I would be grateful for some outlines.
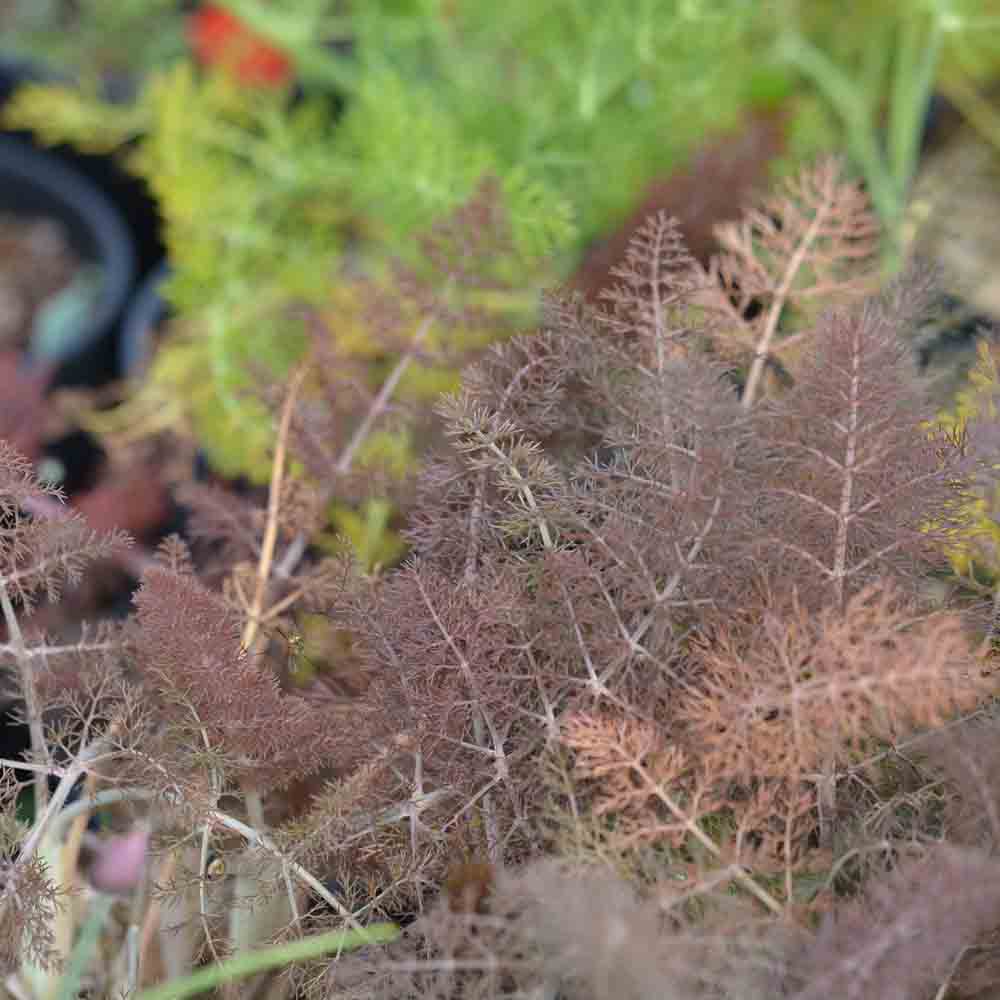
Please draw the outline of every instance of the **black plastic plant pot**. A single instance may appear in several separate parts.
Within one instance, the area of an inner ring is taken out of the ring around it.
[[[170,307],[161,291],[163,283],[172,273],[169,261],[164,259],[149,271],[136,290],[121,324],[118,340],[118,378],[138,382],[147,375],[156,352],[159,333],[163,324],[170,317]],[[197,482],[205,482],[212,478],[211,466],[205,452],[200,448],[196,451],[192,473]],[[183,514],[177,530],[183,534]]]
[[[76,310],[59,325],[60,337],[34,338],[28,346],[28,358],[35,363],[48,362],[57,365],[57,382],[77,384],[98,383],[106,377],[101,371],[88,378],[88,363],[107,356],[136,277],[136,249],[129,227],[113,201],[88,177],[57,156],[16,135],[0,134],[0,215],[12,215],[28,219],[49,218],[61,225],[74,252],[94,276],[91,294],[76,304]]]
[[[143,377],[149,369],[155,349],[157,331],[168,315],[168,306],[161,294],[162,283],[170,274],[169,263],[164,260],[150,271],[135,291],[121,324],[118,346],[118,369],[120,378],[135,380]]]

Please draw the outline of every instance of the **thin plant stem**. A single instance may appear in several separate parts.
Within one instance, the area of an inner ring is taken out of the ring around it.
[[[363,933],[364,929],[349,910],[317,879],[301,865],[288,859],[268,837],[241,821],[217,810],[212,810],[209,817],[216,823],[242,835],[250,844],[259,846],[285,864],[290,872],[294,874],[326,902],[356,930]]]
[[[755,354],[741,399],[741,405],[745,411],[752,407],[769,355],[769,350],[795,279],[799,273],[827,217],[833,196],[834,182],[833,175],[828,173],[826,177],[827,184],[823,200],[798,246],[788,262],[780,284],[774,295],[761,335],[756,346]]]
[[[242,648],[249,650],[255,641],[264,609],[278,535],[278,521],[283,483],[287,459],[287,444],[296,400],[308,368],[302,364],[293,376],[283,408],[276,442],[268,500],[268,513],[257,571],[255,591],[242,638]]]
[[[47,761],[49,756],[45,740],[41,709],[35,681],[34,671],[17,615],[14,608],[5,582],[0,579],[0,603],[18,667],[22,693],[24,698],[32,752],[38,760]],[[35,816],[41,815],[48,802],[48,791],[47,776],[36,771],[33,778],[34,790]]]

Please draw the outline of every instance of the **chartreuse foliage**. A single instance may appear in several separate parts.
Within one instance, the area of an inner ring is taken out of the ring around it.
[[[984,576],[995,585],[1000,577],[1000,489],[994,477],[987,477],[983,483],[973,483],[964,491],[956,512],[958,516],[954,542],[949,547],[949,557],[955,570],[960,576],[974,580]],[[1000,370],[996,345],[984,338],[979,342],[977,362],[970,372],[965,387],[957,392],[953,408],[938,414],[937,423],[951,433],[961,435],[973,421],[983,421],[990,425],[1000,414]],[[995,461],[987,459],[994,472],[998,467]]]

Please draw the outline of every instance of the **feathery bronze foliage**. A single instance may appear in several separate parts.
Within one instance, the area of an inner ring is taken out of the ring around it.
[[[906,334],[926,296],[924,277],[907,278],[871,299],[876,235],[862,192],[829,160],[721,235],[725,254],[707,271],[688,257],[669,218],[653,218],[637,237],[603,306],[553,295],[541,330],[489,348],[419,422],[433,446],[417,475],[392,480],[377,436],[421,391],[398,394],[405,373],[454,356],[449,330],[475,321],[477,295],[498,294],[504,272],[489,248],[504,243],[498,191],[487,189],[380,288],[385,380],[363,386],[317,345],[318,370],[301,369],[273,396],[279,429],[266,507],[191,488],[196,541],[212,543],[211,558],[171,541],[145,576],[118,657],[88,668],[72,698],[40,693],[18,623],[39,583],[72,573],[91,540],[23,514],[39,484],[13,452],[0,452],[0,588],[20,690],[33,731],[39,813],[5,879],[8,925],[16,888],[35,879],[34,852],[56,835],[43,771],[78,779],[113,803],[119,826],[141,813],[154,830],[156,907],[148,912],[140,968],[161,979],[233,951],[389,914],[420,917],[408,941],[301,968],[294,981],[307,996],[433,997],[927,997],[961,979],[961,963],[999,919],[996,797],[966,728],[996,694],[996,682],[962,607],[934,607],[925,582],[946,565],[939,546],[967,477],[991,474],[958,437],[932,437]],[[328,545],[321,526],[330,501],[353,503],[373,483],[405,513],[408,559],[391,567]],[[341,642],[329,676],[297,689],[286,661],[273,658],[275,629],[318,611]],[[440,898],[456,861],[495,873],[495,886],[473,913],[448,911]],[[27,943],[53,963],[65,958],[49,906],[66,874],[48,875]],[[945,727],[955,739],[950,756],[917,757]],[[57,765],[49,749],[58,730],[71,762]],[[294,459],[309,470],[308,488],[289,474]],[[981,805],[958,807],[976,789]]]

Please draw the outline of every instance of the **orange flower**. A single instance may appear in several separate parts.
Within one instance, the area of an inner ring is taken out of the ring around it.
[[[205,4],[189,17],[187,34],[189,44],[195,56],[202,65],[223,67],[232,72],[241,83],[253,86],[276,87],[286,84],[293,77],[293,67],[289,58],[271,43],[253,32],[236,16],[221,6],[214,4]]]

